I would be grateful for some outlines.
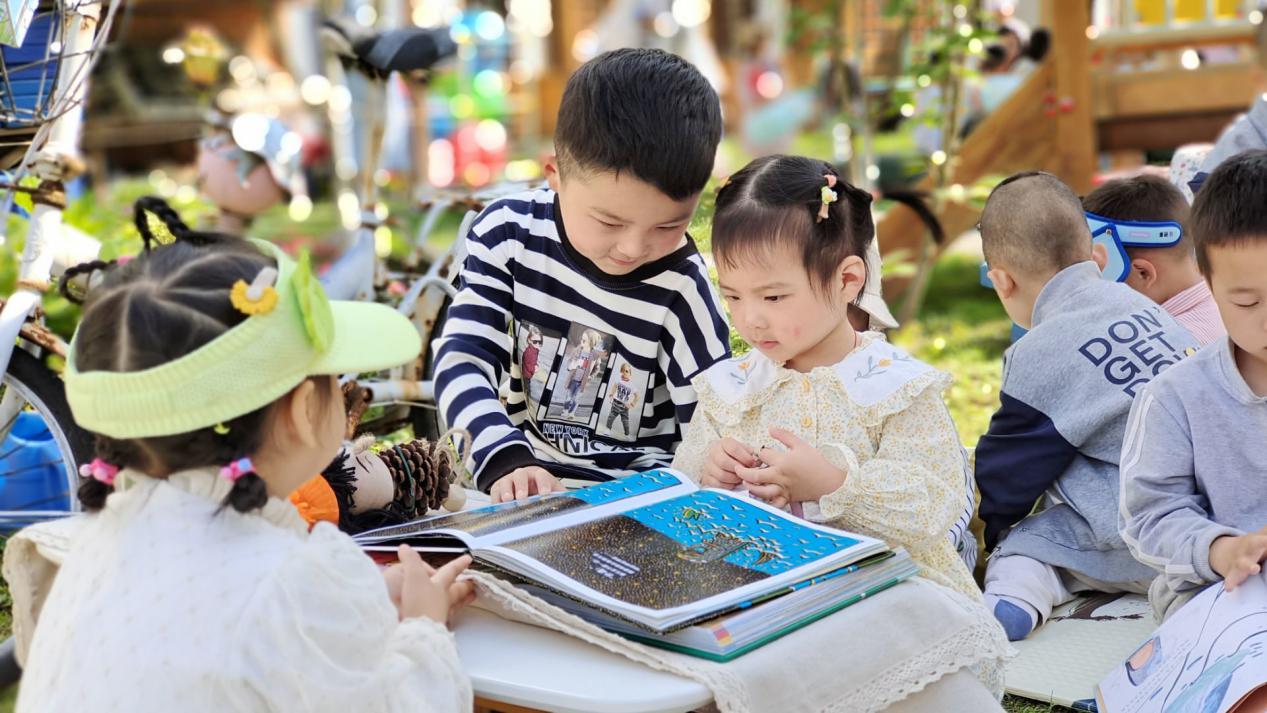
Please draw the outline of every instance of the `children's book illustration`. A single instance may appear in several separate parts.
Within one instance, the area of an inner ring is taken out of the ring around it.
[[[702,491],[580,525],[566,532],[545,533],[503,545],[540,561],[561,573],[597,591],[635,605],[656,609],[672,608],[747,585],[850,548],[860,542],[852,537],[802,527],[792,520],[771,517],[752,502],[711,491]]]
[[[1260,574],[1251,577],[1233,592],[1227,592],[1221,583],[1212,585],[1173,615],[1124,662],[1114,669],[1099,685],[1101,710],[1116,713],[1220,713],[1245,709],[1239,704],[1267,683],[1267,659],[1263,655],[1267,639],[1267,580]]]

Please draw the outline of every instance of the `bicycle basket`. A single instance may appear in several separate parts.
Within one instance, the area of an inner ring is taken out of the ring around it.
[[[60,30],[63,7],[60,2],[41,2],[28,28],[22,47],[0,46],[0,150],[0,169],[10,169],[15,167],[30,144],[40,126],[50,119],[55,109],[53,100],[62,52],[62,34]]]

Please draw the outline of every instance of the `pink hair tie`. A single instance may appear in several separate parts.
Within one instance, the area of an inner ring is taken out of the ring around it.
[[[96,458],[89,463],[82,465],[79,469],[79,474],[84,478],[91,478],[99,481],[108,486],[113,486],[115,478],[120,468],[106,462],[99,458]]]
[[[244,475],[255,471],[251,459],[247,457],[243,457],[226,465],[220,469],[220,476],[231,482],[235,482]]]

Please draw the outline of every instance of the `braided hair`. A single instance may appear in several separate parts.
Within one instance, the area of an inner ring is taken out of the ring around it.
[[[771,155],[754,160],[723,183],[717,193],[712,232],[712,249],[717,260],[729,267],[751,258],[762,259],[778,247],[789,247],[802,257],[803,264],[815,287],[825,292],[833,282],[836,269],[849,256],[864,258],[875,232],[870,210],[871,195],[838,178],[836,170],[826,162],[797,156]],[[823,189],[829,185],[829,175],[838,199],[827,204],[823,215]]]
[[[231,236],[193,231],[167,202],[160,198],[146,195],[134,202],[134,223],[142,239],[144,254],[161,247],[172,244],[179,240],[195,245],[205,245],[211,240],[232,239]],[[89,290],[97,285],[107,272],[127,260],[94,260],[69,267],[60,278],[59,290],[62,296],[72,303],[82,305]]]
[[[88,293],[76,338],[75,365],[79,371],[135,372],[155,367],[192,353],[247,319],[247,315],[233,307],[229,296],[233,284],[239,280],[251,281],[265,267],[275,267],[275,261],[244,240],[232,236],[191,230],[167,204],[157,197],[138,200],[134,217],[146,248],[136,259],[108,268],[102,281]],[[255,453],[262,442],[272,404],[213,427],[170,436],[122,439],[96,434],[96,456],[109,464],[162,476],[179,471],[210,466],[222,466]],[[263,506],[267,500],[266,484],[256,473],[247,473],[236,480],[221,506],[244,513]],[[100,510],[113,487],[89,477],[80,484],[79,497],[86,510]]]

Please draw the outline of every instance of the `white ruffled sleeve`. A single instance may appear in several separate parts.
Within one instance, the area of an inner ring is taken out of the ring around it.
[[[421,619],[399,621],[377,566],[345,535],[326,523],[319,523],[307,539],[267,582],[262,583],[239,624],[242,660],[222,662],[232,689],[225,692],[236,710],[282,710],[435,713],[472,710],[471,684],[461,667],[452,634],[440,623]]]

